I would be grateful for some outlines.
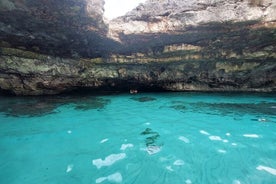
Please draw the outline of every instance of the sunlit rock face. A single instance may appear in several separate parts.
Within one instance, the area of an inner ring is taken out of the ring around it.
[[[100,0],[20,0],[1,0],[0,8],[0,90],[17,95],[32,95],[55,94],[81,88],[88,88],[94,90],[115,90],[126,91],[131,89],[136,91],[147,90],[192,91],[247,91],[276,92],[276,2],[272,0],[231,0],[227,1],[217,0],[149,0],[124,16],[111,21],[107,25],[103,20],[103,8],[104,2]]]
[[[276,2],[272,0],[230,0],[226,1],[222,0],[149,0],[144,4],[142,4],[130,12],[125,16],[116,19],[110,22],[110,35],[127,34],[156,33],[170,33],[185,30],[189,26],[197,26],[205,23],[216,22],[222,23],[230,21],[235,22],[241,22],[254,20],[271,21],[275,21],[276,17]]]
[[[19,48],[26,50],[63,57],[76,57],[80,56],[87,57],[101,56],[106,50],[107,45],[112,41],[106,40],[107,27],[103,21],[103,11],[104,0],[18,0],[1,0],[0,5],[0,46],[7,46]]]
[[[112,20],[109,24],[109,36],[121,42],[126,46],[122,52],[132,52],[136,50],[140,52],[146,52],[152,50],[163,50],[162,46],[176,44],[188,44],[201,47],[204,52],[207,50],[215,51],[216,48],[221,51],[211,55],[214,59],[214,55],[222,55],[222,57],[239,57],[243,51],[246,57],[251,54],[253,49],[263,52],[264,45],[268,46],[265,50],[273,51],[275,48],[275,44],[265,38],[271,38],[275,43],[276,15],[276,1],[270,0],[231,0],[227,1],[219,0],[148,0],[145,4],[139,6],[125,16]],[[255,55],[263,55],[260,52]]]
[[[276,1],[270,0],[231,0],[227,1],[219,0],[148,0],[145,4],[138,7],[124,16],[111,21],[109,24],[109,36],[121,42],[124,46],[119,55],[112,55],[113,60],[119,62],[136,61],[144,63],[153,62],[159,63],[164,62],[176,63],[179,62],[185,63],[186,62],[192,63],[193,67],[186,71],[175,68],[174,72],[176,76],[185,74],[188,79],[183,76],[178,79],[163,85],[164,88],[171,90],[225,90],[258,90],[263,87],[270,91],[275,91],[276,79],[275,73],[276,47]],[[271,69],[265,71],[261,66],[266,66]],[[213,64],[217,65],[214,70],[209,67]],[[200,66],[193,66],[199,61]]]

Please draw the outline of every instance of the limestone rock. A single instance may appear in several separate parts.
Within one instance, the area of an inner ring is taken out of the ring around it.
[[[206,23],[215,22],[244,22],[253,20],[272,21],[276,21],[276,2],[273,0],[200,0],[149,0],[144,4],[142,4],[130,12],[126,15],[113,20],[109,23],[110,35],[114,36],[120,33],[129,34],[161,33],[171,33],[176,31],[185,30],[189,26],[195,26]]]
[[[43,55],[37,55],[35,57],[29,53],[25,54],[20,53],[20,57],[13,55],[4,54],[2,53],[0,57],[0,89],[16,95],[31,95],[54,94],[73,90],[79,88],[84,88],[108,90],[123,90],[127,91],[131,89],[143,90],[154,89],[176,91],[261,91],[265,92],[275,91],[276,77],[276,63],[273,61],[262,62],[264,61],[246,61],[240,62],[239,60],[233,61],[213,61],[203,62],[201,61],[161,62],[135,63],[131,62],[119,63],[112,63],[103,60],[99,62],[96,60],[78,59],[64,59]]]
[[[106,38],[106,34],[108,29],[103,20],[103,11],[104,0],[48,0],[1,0],[0,5],[0,40],[7,42],[14,47],[46,54],[57,55],[63,57],[95,57],[103,54],[114,42]]]
[[[17,95],[33,95],[56,94],[80,88],[87,88],[95,90],[146,90],[195,91],[249,91],[276,92],[276,0],[149,0],[124,16],[118,18],[106,24],[103,20],[103,0],[0,0],[0,90]]]

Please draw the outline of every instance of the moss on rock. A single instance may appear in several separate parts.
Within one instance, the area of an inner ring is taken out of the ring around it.
[[[49,57],[46,55],[41,54],[29,51],[17,49],[15,48],[4,47],[0,47],[0,54],[3,55],[10,56],[14,56],[24,58],[34,59],[45,60]]]

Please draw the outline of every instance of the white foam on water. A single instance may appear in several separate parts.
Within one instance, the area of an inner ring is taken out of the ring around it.
[[[149,155],[152,155],[157,153],[161,151],[161,147],[157,146],[148,146],[146,150]]]
[[[143,124],[145,125],[150,125],[151,123],[150,122],[146,122],[146,123]]]
[[[169,159],[165,157],[164,157],[160,157],[159,160],[161,162],[165,162]]]
[[[227,136],[231,136],[231,134],[229,133],[224,134]]]
[[[237,146],[237,143],[233,143],[230,145]]]
[[[112,154],[106,157],[104,160],[100,159],[96,159],[92,161],[93,166],[94,164],[99,170],[101,167],[113,165],[116,162],[125,158],[126,156],[126,154],[124,153],[121,153],[117,154]]]
[[[259,135],[255,134],[243,134],[244,137],[253,138],[259,138]]]
[[[228,143],[229,141],[226,139],[223,140],[224,143]]]
[[[204,135],[211,135],[209,133],[203,130],[200,130],[200,133]]]
[[[189,179],[188,179],[184,182],[187,184],[192,184],[192,181]]]
[[[135,146],[132,144],[122,144],[120,150],[126,150],[127,148],[131,148]]]
[[[179,136],[178,139],[186,143],[190,143],[190,140],[187,138],[183,136]]]
[[[73,132],[70,130],[68,130],[67,133],[70,134]]]
[[[260,165],[255,169],[262,171],[262,170],[267,172],[273,175],[276,175],[276,169],[269,167]]]
[[[106,180],[107,180],[107,177],[101,177],[95,180],[97,181],[94,182],[98,183],[101,183]]]
[[[268,120],[264,118],[259,118],[258,121],[261,122],[266,122]]]
[[[172,172],[173,171],[174,171],[171,166],[166,166],[166,169]]]
[[[221,153],[226,153],[226,150],[218,149],[218,152]]]
[[[143,147],[145,148],[140,148],[140,151],[147,151],[147,148]]]
[[[67,166],[66,172],[68,173],[72,171],[74,165],[72,164],[71,164]]]
[[[117,183],[121,183],[123,179],[121,173],[117,172],[115,173],[105,177],[101,177],[95,180],[97,181],[94,182],[99,183],[101,183],[105,181],[106,180],[108,180],[110,182]]]
[[[234,184],[240,184],[242,183],[238,180],[235,180],[231,183]]]
[[[218,136],[209,136],[209,139],[215,141],[222,141],[222,138]]]
[[[117,183],[121,183],[123,179],[121,173],[117,172],[113,174],[108,176],[108,178],[107,176],[108,181]]]
[[[178,166],[184,165],[185,162],[182,160],[177,160],[172,164]]]
[[[107,138],[100,141],[101,144],[106,142],[110,139],[107,139]]]

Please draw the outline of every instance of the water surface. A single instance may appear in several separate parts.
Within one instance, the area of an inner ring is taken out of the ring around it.
[[[11,184],[66,184],[116,183],[137,184],[176,184],[180,183],[227,184],[273,184],[276,180],[276,98],[275,94],[186,93],[145,93],[136,95],[124,94],[102,95],[73,95],[49,97],[0,97],[0,183]]]

